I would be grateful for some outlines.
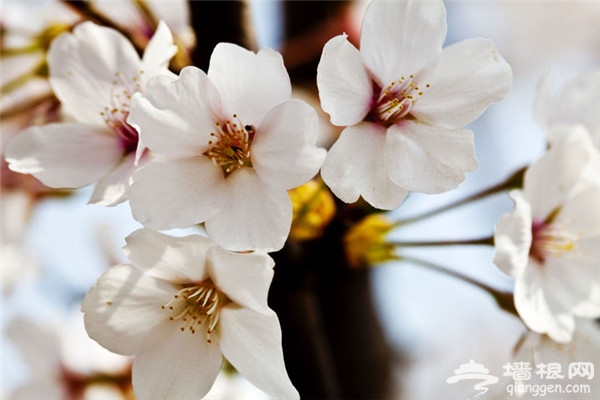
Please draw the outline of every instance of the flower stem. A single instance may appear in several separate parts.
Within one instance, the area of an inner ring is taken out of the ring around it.
[[[436,241],[409,241],[405,242],[399,241],[388,242],[388,244],[393,246],[400,247],[415,247],[438,246],[454,246],[477,245],[485,245],[494,246],[494,240],[493,235],[489,237],[482,238],[476,239],[458,240]]]
[[[473,194],[463,199],[451,203],[430,211],[411,217],[396,221],[395,225],[399,226],[417,222],[422,220],[475,201],[479,200],[504,191],[522,187],[524,173],[527,167],[523,167],[514,173],[506,180],[496,185],[482,191]]]
[[[31,70],[24,73],[3,84],[0,88],[0,94],[6,95],[28,83],[31,80],[41,76],[44,70],[45,62],[43,62]]]
[[[500,308],[507,312],[517,315],[519,315],[514,305],[513,293],[501,291],[490,286],[473,278],[456,271],[445,268],[437,264],[415,257],[402,255],[399,260],[410,262],[418,265],[447,275],[461,280],[477,287],[487,292],[493,297]]]
[[[41,50],[40,46],[36,44],[32,44],[20,47],[2,48],[0,51],[0,56],[4,57],[8,57],[28,54],[32,54]]]

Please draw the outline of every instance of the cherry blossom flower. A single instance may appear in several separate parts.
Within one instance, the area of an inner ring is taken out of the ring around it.
[[[600,215],[598,207],[600,200],[600,185],[597,181],[586,179],[589,166],[597,152],[585,131],[576,130],[557,143],[525,173],[523,190],[513,190],[510,195],[515,202],[515,210],[501,217],[496,227],[494,262],[502,271],[515,278],[514,296],[516,309],[527,326],[533,331],[546,334],[558,342],[567,342],[571,339],[575,326],[575,317],[596,318],[600,315]]]
[[[79,309],[71,309],[68,314],[57,313],[56,318],[48,322],[41,322],[38,316],[34,319],[29,319],[19,316],[11,320],[7,325],[6,334],[10,340],[16,347],[28,367],[29,374],[23,383],[11,389],[9,398],[13,400],[42,399],[91,399],[95,398],[112,399],[131,399],[131,359],[108,351],[88,337],[84,328],[83,317]]]
[[[138,399],[161,398],[200,398],[208,392],[219,373],[224,357],[246,378],[258,388],[276,398],[299,398],[286,373],[281,342],[281,330],[277,316],[267,305],[267,294],[273,275],[273,260],[264,253],[231,253],[216,246],[208,238],[198,235],[183,237],[172,237],[146,229],[139,229],[126,239],[125,252],[131,263],[114,266],[104,273],[86,295],[82,308],[88,334],[106,348],[118,354],[136,355],[133,366],[133,387]]]
[[[582,124],[589,132],[595,145],[600,148],[600,114],[599,110],[600,104],[600,68],[589,73],[575,76],[564,85],[558,93],[553,93],[550,87],[550,78],[547,76],[542,79],[538,85],[535,107],[535,114],[539,124],[543,127],[548,135],[548,140],[551,145],[565,132],[564,127]]]
[[[46,185],[55,188],[78,188],[98,181],[89,202],[104,205],[114,205],[126,200],[130,176],[133,171],[138,147],[138,132],[125,121],[129,113],[130,98],[134,93],[143,89],[147,80],[154,75],[171,73],[167,69],[169,60],[176,51],[168,28],[164,23],[160,23],[141,60],[130,42],[117,31],[86,22],[75,27],[72,34],[63,34],[53,41],[47,57],[50,71],[50,82],[65,111],[75,122],[54,123],[42,126],[33,126],[17,135],[9,144],[5,153],[10,169],[17,172],[32,174]]]
[[[290,100],[291,85],[281,57],[277,52],[266,48],[256,54],[233,44],[221,43],[214,48],[207,74],[195,67],[183,68],[178,79],[160,77],[149,82],[146,93],[133,97],[129,122],[139,128],[142,141],[157,157],[135,173],[130,195],[130,202],[134,217],[146,226],[158,230],[184,227],[203,222],[210,237],[222,247],[237,251],[250,249],[277,250],[283,246],[289,232],[292,218],[292,207],[286,191],[307,182],[317,173],[325,156],[325,150],[316,147],[318,119],[315,110],[300,100]]]
[[[509,90],[512,79],[511,70],[490,40],[470,39],[441,49],[446,35],[445,8],[441,1],[422,1],[372,2],[365,13],[360,40],[360,51],[350,44],[345,34],[334,37],[326,44],[318,67],[317,80],[322,108],[330,115],[332,124],[347,127],[330,150],[321,172],[323,179],[337,196],[345,202],[354,202],[361,196],[373,206],[382,209],[393,209],[401,203],[408,191],[439,193],[455,188],[464,179],[465,173],[477,167],[472,132],[461,127],[477,118],[491,102],[501,100]]]

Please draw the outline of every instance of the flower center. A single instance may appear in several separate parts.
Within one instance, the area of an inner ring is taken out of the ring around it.
[[[169,302],[161,307],[164,310],[169,311],[169,321],[178,321],[180,324],[180,331],[195,334],[197,329],[206,324],[207,343],[212,343],[211,336],[219,320],[220,308],[231,301],[217,289],[210,279],[200,283],[185,287],[178,291]]]
[[[549,224],[542,222],[534,222],[532,226],[532,234],[533,238],[530,252],[530,256],[540,263],[543,264],[548,257],[558,258],[568,253],[578,250],[581,233],[569,228],[555,224]]]
[[[138,145],[139,137],[138,132],[130,125],[126,121],[130,111],[129,106],[130,101],[133,94],[141,90],[141,83],[139,77],[133,77],[130,82],[117,72],[115,75],[115,79],[112,83],[113,89],[111,96],[111,104],[104,109],[100,114],[103,118],[106,124],[117,136],[120,139],[120,143],[124,153],[127,154],[136,151]],[[143,74],[142,70],[139,74]]]
[[[214,164],[221,167],[226,177],[230,175],[235,170],[242,167],[252,167],[251,154],[250,150],[252,141],[256,132],[254,126],[250,125],[243,125],[239,121],[233,122],[229,119],[222,122],[215,122],[216,132],[211,132],[212,139],[207,143],[211,148],[202,154],[211,159]],[[236,119],[238,115],[234,114],[232,118]]]
[[[408,79],[403,76],[399,79],[390,83],[389,85],[382,89],[376,84],[374,84],[375,91],[373,104],[367,120],[380,123],[386,126],[390,126],[397,123],[403,119],[410,117],[410,112],[413,106],[416,102],[425,92],[413,80],[415,75],[410,75]],[[429,88],[431,84],[426,84],[424,88]]]

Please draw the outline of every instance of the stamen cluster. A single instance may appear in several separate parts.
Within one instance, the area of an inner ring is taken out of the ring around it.
[[[223,170],[226,177],[237,169],[243,167],[252,167],[251,154],[251,143],[255,133],[255,128],[251,125],[244,125],[239,122],[233,122],[229,119],[222,123],[220,122],[215,122],[216,131],[209,134],[216,139],[208,141],[208,144],[211,148],[202,154],[210,158],[214,164],[220,166]],[[233,118],[236,119],[237,115],[233,113]]]
[[[114,90],[111,97],[111,105],[104,108],[100,114],[103,118],[106,124],[117,136],[120,140],[124,153],[130,153],[136,151],[139,140],[139,136],[137,131],[132,126],[127,123],[127,119],[130,109],[129,103],[133,94],[141,90],[141,85],[140,78],[136,76],[131,79],[131,82],[126,79],[117,71],[115,74],[116,79],[112,82]],[[143,74],[142,70],[139,74]]]
[[[196,333],[196,329],[202,325],[206,320],[207,324],[207,342],[212,343],[211,336],[219,320],[219,312],[220,308],[230,302],[214,285],[210,279],[199,284],[185,287],[179,290],[167,304],[161,306],[161,309],[166,310],[170,313],[169,320],[174,321],[179,321],[181,324],[180,331],[183,332],[189,331],[192,335]]]

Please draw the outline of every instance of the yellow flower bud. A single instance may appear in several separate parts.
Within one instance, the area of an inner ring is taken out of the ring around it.
[[[289,191],[288,193],[292,203],[293,211],[293,219],[290,233],[290,237],[297,240],[307,240],[316,238],[321,236],[326,227],[334,216],[336,210],[334,200],[331,194],[320,181],[311,180],[305,184]]]
[[[390,244],[386,241],[386,236],[394,226],[394,223],[381,214],[370,214],[358,223],[350,228],[344,237],[344,242],[347,260],[350,266],[357,268],[363,267],[398,258],[394,252],[394,246]]]

